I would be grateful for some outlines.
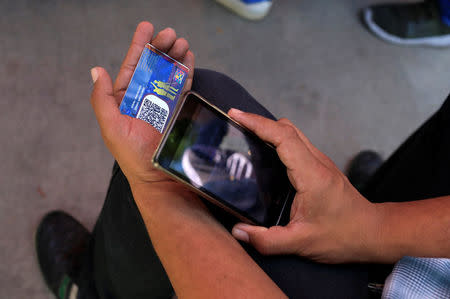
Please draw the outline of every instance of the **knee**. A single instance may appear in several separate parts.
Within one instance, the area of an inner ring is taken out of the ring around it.
[[[192,90],[196,91],[202,94],[210,90],[215,90],[219,89],[230,88],[234,89],[239,88],[243,89],[243,87],[231,78],[225,74],[215,71],[207,69],[195,69],[194,74]],[[208,95],[204,95],[205,97]]]

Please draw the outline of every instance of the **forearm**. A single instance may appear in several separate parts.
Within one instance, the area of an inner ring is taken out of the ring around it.
[[[404,256],[435,257],[450,257],[450,196],[417,201],[396,203],[382,203],[376,205],[379,221],[375,230],[374,239],[378,242],[374,246],[373,259],[378,262],[395,262]]]
[[[168,275],[178,296],[182,298],[244,298],[248,297],[265,298],[284,297],[283,293],[247,254],[235,240],[206,210],[195,195],[182,189],[164,188],[151,189],[132,187],[135,199],[140,211],[155,249]]]

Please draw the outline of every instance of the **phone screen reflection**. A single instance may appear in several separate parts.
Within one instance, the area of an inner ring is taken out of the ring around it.
[[[229,206],[233,207],[250,216],[259,222],[264,223],[267,219],[270,206],[278,203],[280,183],[286,176],[286,172],[274,150],[253,135],[244,135],[239,126],[226,120],[226,118],[210,108],[202,105],[196,105],[191,109],[183,108],[189,115],[179,115],[171,135],[179,141],[169,167],[184,175],[193,185],[219,198]],[[189,100],[184,104],[189,106]]]

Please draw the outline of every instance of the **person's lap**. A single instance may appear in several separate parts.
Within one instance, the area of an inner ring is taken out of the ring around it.
[[[92,246],[92,254],[89,258],[93,274],[94,287],[100,298],[169,298],[173,292],[170,282],[152,246],[144,224],[133,199],[129,185],[120,168],[115,165],[105,202],[93,233]],[[359,298],[367,296],[368,271],[366,265],[329,265],[319,264],[294,256],[262,256],[253,249],[243,245],[249,254],[289,297],[322,298],[334,297]],[[192,88],[224,111],[233,107],[274,119],[274,116],[248,94],[238,83],[221,74],[206,70],[196,70]],[[229,229],[237,221],[214,206],[208,204],[212,212],[223,225]],[[382,171],[388,173],[396,162],[390,161]],[[372,192],[369,198],[373,199],[379,195]],[[385,193],[389,193],[389,188],[385,188]]]
[[[113,174],[103,208],[93,233],[92,250],[92,255],[91,259],[94,283],[96,291],[101,298],[168,298],[173,292],[170,282],[152,246],[143,222],[133,199],[129,185],[120,168],[116,165],[113,170]],[[253,249],[245,245],[243,246],[252,257],[280,287],[289,297],[335,297],[337,293],[347,298],[354,297],[364,297],[367,292],[367,272],[363,266],[351,265],[344,265],[336,266],[317,264],[295,256],[262,256]],[[232,107],[262,115],[269,118],[275,119],[273,115],[257,102],[237,83],[224,75],[206,70],[196,70],[192,89],[198,92],[225,112]],[[236,220],[224,213],[219,209],[207,203],[213,213],[229,230]]]

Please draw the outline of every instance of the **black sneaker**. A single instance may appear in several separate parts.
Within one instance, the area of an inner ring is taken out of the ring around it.
[[[57,298],[62,299],[73,298],[77,297],[81,266],[81,260],[87,249],[90,233],[79,222],[69,215],[60,211],[54,211],[46,215],[40,223],[36,233],[35,243],[39,265],[44,278],[47,285]]]
[[[363,190],[372,176],[381,165],[383,162],[383,160],[379,154],[373,151],[366,150],[358,153],[353,159],[350,163],[348,168],[347,175],[349,180],[355,188],[359,191]]]
[[[423,45],[441,47],[450,45],[450,27],[442,21],[438,0],[426,0],[426,1],[415,3],[401,3],[374,5],[364,9],[362,12],[362,17],[369,30],[382,39],[395,44],[408,45]]]

